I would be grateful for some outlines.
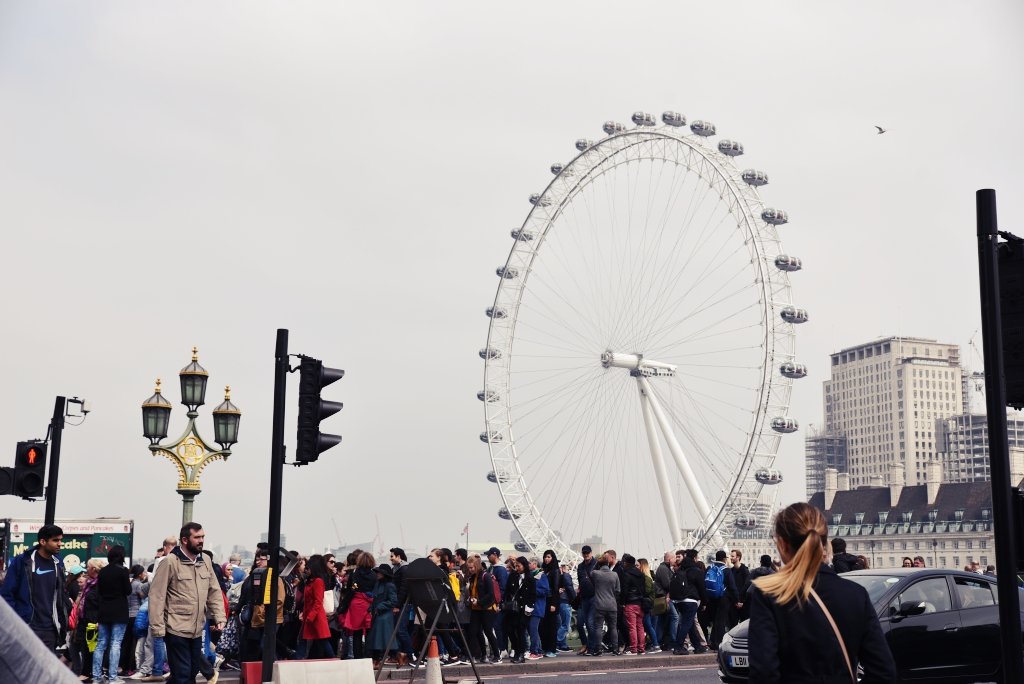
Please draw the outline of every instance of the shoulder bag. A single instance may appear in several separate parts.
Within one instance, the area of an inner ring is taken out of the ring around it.
[[[843,639],[836,623],[822,600],[815,590],[812,588],[810,593],[812,597],[817,603],[827,619],[838,641],[845,661],[852,684],[857,684],[857,680]]]

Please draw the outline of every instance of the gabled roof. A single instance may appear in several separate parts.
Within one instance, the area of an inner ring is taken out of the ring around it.
[[[988,509],[991,518],[992,500],[991,483],[987,481],[962,483],[947,483],[940,485],[934,505],[927,505],[927,485],[905,486],[895,507],[890,505],[890,491],[888,487],[868,487],[845,491],[837,491],[830,509],[824,509],[824,492],[816,492],[808,502],[824,511],[829,522],[835,514],[842,514],[841,524],[854,524],[856,514],[864,513],[862,524],[869,525],[879,524],[879,512],[888,512],[887,523],[902,522],[902,514],[909,511],[913,522],[928,521],[930,511],[937,510],[937,521],[955,520],[955,511],[963,510],[963,520],[983,520],[982,509]]]

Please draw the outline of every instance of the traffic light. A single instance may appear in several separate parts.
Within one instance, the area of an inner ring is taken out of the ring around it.
[[[342,403],[320,399],[320,395],[322,388],[344,377],[344,370],[325,367],[320,360],[303,356],[300,365],[300,375],[296,461],[300,466],[317,460],[320,453],[342,442],[342,437],[337,435],[321,433],[319,427],[320,422],[344,408]]]
[[[1017,409],[1024,408],[1024,243],[1018,239],[999,244],[998,256],[1000,303],[1007,405]]]
[[[0,495],[10,495],[14,494],[14,467],[0,467]]]
[[[14,494],[23,498],[38,498],[43,496],[45,483],[47,443],[43,441],[34,440],[18,442],[14,470]]]

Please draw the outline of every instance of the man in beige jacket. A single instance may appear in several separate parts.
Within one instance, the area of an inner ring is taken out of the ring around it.
[[[150,630],[154,637],[163,637],[167,652],[167,659],[170,669],[170,681],[174,684],[191,684],[200,670],[200,661],[204,658],[202,638],[207,619],[213,620],[221,630],[226,622],[222,592],[213,569],[202,553],[205,536],[202,526],[190,521],[180,529],[179,542],[157,567],[149,592]]]

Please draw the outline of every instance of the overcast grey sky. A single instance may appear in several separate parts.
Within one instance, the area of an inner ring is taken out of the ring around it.
[[[4,329],[0,438],[12,460],[15,441],[43,435],[56,393],[88,397],[95,407],[85,424],[65,431],[58,517],[110,515],[135,518],[139,550],[178,528],[180,508],[172,465],[150,456],[141,434],[140,405],[160,375],[177,403],[177,374],[195,344],[212,378],[202,431],[225,383],[243,412],[240,441],[230,462],[208,467],[195,509],[212,545],[253,544],[266,525],[275,328],[291,328],[291,351],[309,353],[349,372],[324,395],[346,402],[343,412],[326,424],[346,439],[313,467],[286,470],[284,527],[292,547],[338,543],[330,518],[349,544],[381,536],[383,545],[452,545],[468,520],[474,539],[507,540],[510,526],[494,514],[501,502],[482,476],[489,470],[479,401],[486,317],[513,228],[526,217],[528,196],[550,182],[549,164],[571,158],[577,137],[600,137],[602,121],[669,109],[716,122],[720,136],[742,140],[750,164],[772,175],[763,197],[792,215],[782,234],[787,252],[803,257],[805,268],[793,278],[794,301],[810,310],[811,322],[799,329],[797,352],[811,374],[795,386],[792,412],[804,425],[819,421],[829,352],[887,334],[917,335],[965,345],[979,325],[973,191],[996,188],[1002,229],[1023,233],[1024,141],[1024,7],[1018,2],[701,3],[211,2],[7,2],[0,4],[0,205]],[[786,438],[780,456],[787,501],[803,496],[803,431]],[[0,515],[42,516],[43,506],[3,497]],[[175,405],[171,433],[184,427],[184,407]]]

